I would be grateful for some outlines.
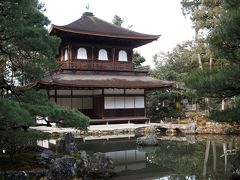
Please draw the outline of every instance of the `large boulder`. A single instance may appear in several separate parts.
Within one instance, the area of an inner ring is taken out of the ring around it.
[[[106,178],[110,177],[114,175],[113,168],[114,170],[113,162],[111,158],[105,155],[105,153],[97,152],[98,153],[94,153],[92,157],[90,158],[88,168],[88,174],[91,176],[95,177]]]
[[[139,137],[137,139],[136,144],[142,146],[154,146],[158,145],[158,140],[156,135],[147,135],[149,136]]]
[[[73,157],[65,156],[66,157],[58,158],[53,162],[53,163],[49,171],[48,179],[55,180],[63,180],[72,179],[76,177],[77,175],[77,163],[75,159]]]
[[[4,178],[6,180],[28,180],[28,178],[26,172],[22,171],[8,171],[10,172],[6,172]]]

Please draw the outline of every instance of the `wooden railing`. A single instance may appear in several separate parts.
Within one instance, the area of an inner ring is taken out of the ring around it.
[[[91,60],[71,60],[73,61],[68,61],[62,62],[62,69],[66,69],[83,70],[124,70],[133,71],[133,66],[132,62],[118,62],[120,61],[114,62],[109,60],[109,61]]]

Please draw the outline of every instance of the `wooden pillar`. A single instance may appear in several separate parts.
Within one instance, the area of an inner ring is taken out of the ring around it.
[[[146,117],[147,116],[146,109],[146,92],[144,88],[144,116]]]
[[[102,103],[102,119],[105,119],[105,110],[104,106],[105,102],[104,103],[105,99],[105,94],[104,96],[105,92],[104,94],[104,89],[102,89],[102,98],[101,98],[103,102]]]
[[[57,90],[55,86],[54,92],[55,90],[54,96],[56,105],[57,103]]]
[[[68,46],[68,53],[69,51],[68,55],[68,59],[69,61],[72,60],[72,45],[70,43]]]
[[[71,100],[71,109],[72,107],[72,101],[73,91],[71,87],[71,98],[70,96]]]
[[[114,64],[115,62],[115,48],[113,48],[112,51],[112,60]]]
[[[94,61],[94,47],[92,45],[91,50],[92,48],[91,57],[92,61]]]
[[[48,100],[50,100],[49,89],[47,90]]]

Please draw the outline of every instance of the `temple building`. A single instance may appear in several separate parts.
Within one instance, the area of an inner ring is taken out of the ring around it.
[[[51,35],[61,37],[61,42],[57,59],[61,65],[61,69],[53,73],[49,76],[39,81],[39,87],[48,90],[49,100],[54,102],[62,106],[67,106],[77,109],[91,118],[91,123],[98,123],[135,122],[148,121],[146,114],[146,91],[156,89],[168,88],[173,86],[173,83],[161,81],[148,76],[148,69],[144,68],[135,68],[132,61],[133,53],[133,49],[151,42],[157,40],[160,36],[139,33],[109,23],[94,16],[93,13],[85,12],[81,18],[67,25],[63,26],[52,25],[49,31]]]

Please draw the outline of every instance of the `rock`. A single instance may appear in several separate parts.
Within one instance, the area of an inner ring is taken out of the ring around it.
[[[65,152],[71,154],[77,153],[78,151],[77,147],[75,142],[74,142],[67,144],[66,142],[65,145]]]
[[[66,157],[58,158],[53,162],[53,163],[49,171],[49,173],[47,179],[52,180],[64,180],[76,178],[77,174],[77,163],[75,159],[73,157],[65,156]]]
[[[66,144],[69,144],[75,142],[75,140],[73,135],[70,131],[69,133],[66,133],[64,137],[64,140]]]
[[[53,151],[52,151],[48,149],[44,149],[40,154],[40,157],[45,160],[51,160],[54,156],[54,155]]]
[[[143,136],[141,135],[145,134],[146,129],[145,131],[146,128],[145,127],[139,127],[141,128],[136,128],[134,131],[135,136]]]
[[[80,175],[84,174],[87,174],[87,170],[89,165],[89,155],[85,152],[87,151],[80,151],[80,160],[77,160],[78,169],[78,173],[82,174]]]
[[[44,180],[45,177],[47,177],[48,171],[47,169],[35,169],[33,170],[28,172],[29,178],[29,179],[40,180]]]
[[[53,151],[52,151],[48,149],[44,149],[41,153],[37,155],[36,159],[37,159],[39,164],[48,164],[54,156],[54,155]]]
[[[156,135],[147,135],[149,136],[139,137],[137,139],[136,144],[143,146],[154,146],[158,145],[158,140]]]
[[[88,173],[90,176],[103,178],[112,177],[114,175],[113,168],[114,170],[113,163],[113,162],[111,158],[105,155],[105,153],[97,152],[98,153],[94,153],[92,157],[90,159],[88,169]]]
[[[149,126],[145,128],[145,133],[151,134],[155,134],[156,130],[156,127],[152,125]]]
[[[61,152],[71,154],[77,153],[78,151],[77,145],[75,141],[75,139],[72,133],[68,133],[61,139],[63,140],[60,140],[58,147],[58,151]]]
[[[186,133],[189,134],[195,134],[196,130],[196,123],[194,122],[192,122],[188,124],[188,128]]]
[[[28,180],[28,179],[27,175],[25,171],[8,171],[10,172],[6,172],[4,178],[6,180]]]
[[[170,128],[166,130],[166,134],[169,135],[176,135],[178,133],[176,129],[172,129]]]

